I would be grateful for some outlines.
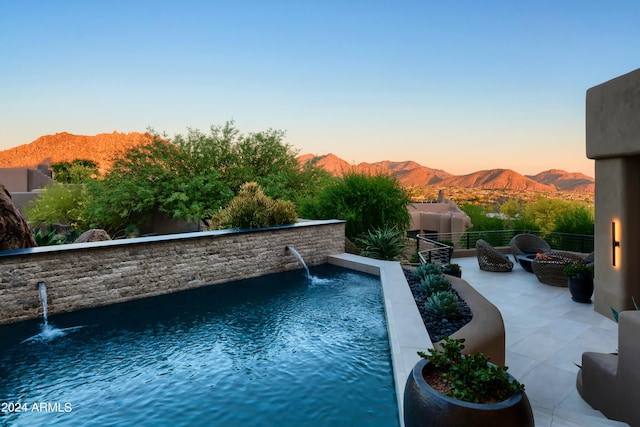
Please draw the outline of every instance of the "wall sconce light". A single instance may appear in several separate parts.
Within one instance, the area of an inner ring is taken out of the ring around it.
[[[614,220],[611,224],[612,228],[612,265],[615,266],[617,265],[616,260],[616,248],[620,248],[620,241],[616,239],[616,223]]]

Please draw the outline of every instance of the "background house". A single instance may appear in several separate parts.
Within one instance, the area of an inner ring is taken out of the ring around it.
[[[14,205],[21,210],[24,205],[38,196],[37,190],[44,188],[47,185],[55,183],[52,177],[52,170],[45,164],[41,164],[34,168],[29,168],[25,167],[17,168],[0,168],[0,182],[10,192]]]

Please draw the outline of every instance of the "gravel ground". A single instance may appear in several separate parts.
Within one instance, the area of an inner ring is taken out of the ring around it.
[[[405,268],[403,270],[410,287],[426,328],[430,336],[432,342],[436,342],[454,333],[468,323],[472,318],[472,314],[468,306],[459,296],[455,290],[452,291],[457,295],[463,306],[463,311],[459,318],[449,319],[436,317],[426,312],[425,306],[426,298],[420,286],[420,281],[412,271]]]

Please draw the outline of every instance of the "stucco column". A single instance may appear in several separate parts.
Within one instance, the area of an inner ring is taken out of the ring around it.
[[[595,160],[595,285],[594,297],[595,311],[611,317],[610,307],[620,310],[633,308],[631,296],[640,302],[640,69],[588,89],[586,100],[586,141],[587,157]],[[614,248],[613,240],[619,241],[619,247]],[[615,226],[615,237],[612,233]]]

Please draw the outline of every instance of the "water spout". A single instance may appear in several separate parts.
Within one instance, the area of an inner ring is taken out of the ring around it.
[[[49,324],[48,321],[48,307],[46,283],[41,281],[42,282],[38,282],[39,295],[43,311],[43,323],[41,328],[41,332],[23,341],[23,342],[47,342],[59,337],[66,335],[69,332],[79,330],[85,326],[78,326],[61,329]]]
[[[292,247],[290,246],[286,246],[286,249],[293,253],[294,255],[297,259],[303,266],[305,268],[306,274],[308,278],[311,278],[311,275],[309,269],[301,255]]]
[[[38,284],[40,299],[42,305],[43,311],[43,316],[44,324],[43,329],[48,329],[48,310],[47,295],[46,286],[45,282],[38,282]]]

